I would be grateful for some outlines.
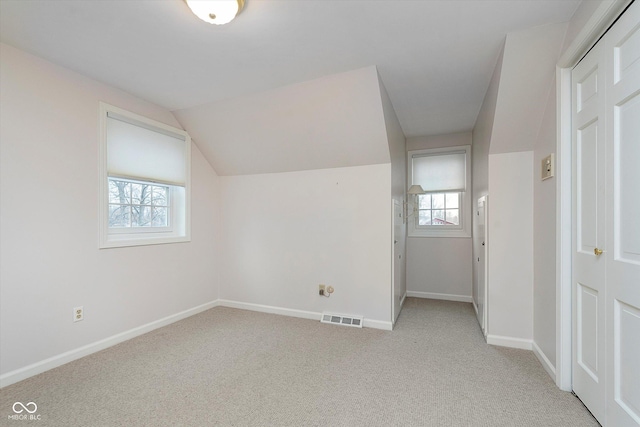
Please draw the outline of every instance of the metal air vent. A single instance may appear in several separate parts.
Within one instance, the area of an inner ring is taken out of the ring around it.
[[[346,315],[342,315],[329,313],[322,313],[321,322],[326,323],[353,327],[362,328],[363,321],[363,317],[359,316]]]

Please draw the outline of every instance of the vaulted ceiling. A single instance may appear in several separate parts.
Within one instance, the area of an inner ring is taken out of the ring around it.
[[[183,0],[150,1],[82,0],[0,0],[0,40],[172,110],[180,110],[260,92],[333,74],[375,65],[385,86],[406,136],[431,135],[472,130],[506,33],[522,29],[569,20],[580,0],[423,0],[407,1],[247,0],[244,11],[231,24],[216,26],[202,22],[192,14]]]

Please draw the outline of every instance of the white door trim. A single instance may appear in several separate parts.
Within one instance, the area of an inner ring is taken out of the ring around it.
[[[556,252],[558,259],[556,274],[556,357],[555,376],[556,384],[561,390],[572,391],[572,289],[571,285],[572,263],[572,174],[571,166],[572,162],[571,129],[571,68],[556,68],[557,95],[558,106],[557,111],[557,161],[558,171],[556,185]]]
[[[571,327],[572,316],[571,311],[571,209],[572,203],[571,180],[571,70],[630,3],[633,0],[603,0],[594,13],[559,60],[556,68],[557,94],[557,148],[559,171],[557,176],[556,235],[556,248],[559,259],[556,272],[556,384],[561,390],[572,391],[572,363],[571,350],[572,346]]]

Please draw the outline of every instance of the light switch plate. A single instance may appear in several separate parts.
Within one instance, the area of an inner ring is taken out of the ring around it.
[[[554,155],[553,153],[548,156],[542,159],[541,164],[541,179],[544,180],[554,177],[554,167],[555,169],[554,160]]]

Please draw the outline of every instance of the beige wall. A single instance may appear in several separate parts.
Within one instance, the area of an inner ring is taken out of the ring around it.
[[[192,242],[186,243],[98,250],[98,182],[98,101],[102,101],[173,126],[179,126],[169,111],[5,45],[1,45],[0,149],[1,229],[0,263],[1,267],[0,353],[1,373],[4,374],[215,300],[218,294],[218,260],[216,243],[219,233],[218,177],[196,147],[192,146]],[[72,323],[72,308],[84,305],[85,320]]]
[[[406,189],[407,164],[406,151],[406,140],[393,106],[380,76],[378,76],[383,111],[391,162],[391,199],[402,208],[405,199]],[[405,223],[399,227],[394,227],[394,238],[393,255],[394,259],[393,284],[394,322],[399,314],[402,302],[406,294],[406,249],[407,227]],[[394,221],[401,219],[394,217]]]
[[[222,233],[223,257],[221,299],[237,302],[247,309],[247,304],[282,309],[276,312],[318,319],[316,314],[324,311],[365,316],[365,326],[391,329],[391,166],[387,164],[355,167],[268,174],[221,177],[222,217],[224,228]],[[318,296],[318,284],[332,285],[336,292],[329,298]]]
[[[504,51],[501,51],[495,67],[472,134],[472,202],[476,207],[478,199],[488,194],[488,159],[500,81]],[[486,289],[480,289],[481,284],[478,279],[478,268],[477,261],[481,243],[477,236],[479,228],[478,216],[473,215],[472,239],[473,253],[473,297],[476,304],[480,295],[485,295]]]
[[[196,127],[197,143],[210,146],[206,136],[232,145],[237,137],[248,144],[248,148],[258,145],[268,148],[263,164],[248,157],[243,160],[243,168],[266,167],[270,173],[246,173],[222,177],[223,264],[220,297],[238,306],[314,318],[323,311],[365,316],[365,326],[390,329],[392,288],[391,261],[392,198],[402,200],[404,194],[405,160],[405,139],[390,101],[374,66],[235,100],[178,112],[178,118],[189,127],[194,118],[206,113],[214,123],[227,122],[220,127],[204,130]],[[334,286],[335,292],[330,298],[318,297],[318,284]],[[239,114],[259,117],[249,128],[238,123]],[[250,156],[264,155],[264,147]],[[404,286],[401,278],[397,290],[399,294]]]
[[[454,299],[471,302],[472,264],[471,238],[444,238],[422,237],[408,237],[407,242],[407,289],[408,295],[419,296],[430,298]],[[463,133],[407,138],[407,150],[412,150],[447,147],[465,145],[470,145],[472,140],[472,132]]]
[[[557,178],[548,179],[542,182],[540,169],[542,159],[551,154],[556,152],[556,110],[555,77],[552,83],[553,90],[549,92],[544,115],[534,148],[533,165],[533,196],[534,200],[533,215],[534,240],[533,265],[534,269],[533,296],[533,337],[536,344],[554,366],[556,358],[555,350],[556,310],[556,266],[557,262],[556,251],[556,188]]]
[[[555,117],[550,117],[549,104],[555,89],[554,83],[555,67],[567,27],[566,22],[507,34],[503,53],[497,65],[474,130],[473,152],[474,202],[484,194],[489,194],[487,235],[488,245],[488,342],[527,348],[535,347],[534,326],[544,322],[536,317],[548,314],[549,309],[540,312],[540,306],[549,302],[549,293],[543,290],[540,284],[549,280],[548,268],[555,273],[555,257],[553,252],[544,252],[542,248],[551,241],[555,242],[555,221],[548,221],[548,217],[555,214],[555,203],[540,204],[555,197],[549,192],[550,184],[540,187],[537,159],[548,155],[554,144]],[[550,352],[556,351],[549,344],[555,340],[545,338],[542,345]],[[478,252],[480,242],[474,238],[474,248]],[[474,291],[477,287],[477,279],[474,272]],[[543,327],[555,326],[547,320]],[[520,188],[512,187],[517,182]],[[534,245],[539,248],[534,254]]]

